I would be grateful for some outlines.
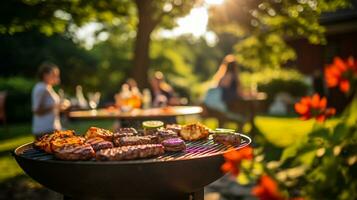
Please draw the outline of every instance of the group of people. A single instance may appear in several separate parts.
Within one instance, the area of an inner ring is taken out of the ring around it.
[[[68,105],[63,105],[60,100],[59,96],[52,87],[60,83],[60,70],[55,64],[46,62],[39,67],[38,74],[39,82],[34,87],[32,93],[32,102],[33,122],[32,131],[36,138],[37,137],[44,133],[51,132],[55,130],[61,130],[62,128],[60,120],[60,111],[68,108]],[[233,55],[227,55],[223,60],[212,80],[212,87],[208,91],[204,99],[204,102],[207,106],[220,111],[226,111],[228,103],[241,98],[241,85],[238,77],[239,69],[236,61]],[[154,75],[150,82],[151,90],[143,90],[142,98],[149,93],[151,98],[150,100],[153,106],[168,105],[180,105],[181,101],[173,89],[166,81],[163,73],[158,71],[154,73]],[[123,84],[122,90],[129,90],[139,92],[136,82],[132,79],[128,79],[125,84]]]

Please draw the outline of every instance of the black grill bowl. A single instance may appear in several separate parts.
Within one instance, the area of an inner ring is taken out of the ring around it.
[[[41,184],[55,191],[77,199],[91,199],[92,197],[108,199],[145,199],[156,198],[170,199],[177,198],[181,195],[186,195],[201,190],[205,186],[224,175],[221,171],[220,168],[224,161],[222,154],[228,150],[220,146],[215,146],[220,151],[211,151],[204,153],[195,153],[187,158],[186,154],[170,155],[165,155],[160,158],[128,161],[111,161],[107,162],[89,161],[62,161],[54,159],[51,155],[46,154],[32,148],[32,142],[19,147],[14,152],[14,156],[16,160],[21,167],[28,175]],[[250,139],[243,135],[242,144],[235,148],[242,148],[250,143]]]

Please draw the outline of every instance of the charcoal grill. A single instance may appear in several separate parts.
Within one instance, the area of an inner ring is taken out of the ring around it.
[[[187,142],[187,148],[185,152],[172,153],[168,153],[156,158],[125,161],[112,161],[100,162],[92,160],[86,161],[66,161],[58,160],[52,155],[46,153],[40,150],[34,149],[32,143],[25,144],[15,149],[14,154],[15,159],[21,167],[28,175],[41,184],[51,189],[64,195],[64,199],[190,199],[199,200],[203,199],[203,187],[225,175],[221,172],[220,167],[224,161],[222,154],[226,152],[246,146],[251,143],[251,138],[241,134],[241,144],[230,147],[215,143],[210,139],[192,142]]]

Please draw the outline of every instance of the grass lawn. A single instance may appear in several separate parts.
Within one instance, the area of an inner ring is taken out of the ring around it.
[[[265,137],[273,144],[278,147],[284,147],[288,146],[297,141],[303,136],[307,134],[312,128],[315,122],[314,120],[303,121],[296,118],[272,117],[264,116],[260,116],[255,119],[255,123],[258,128]],[[330,127],[335,125],[338,123],[338,119],[331,119],[326,122],[326,126]]]
[[[283,147],[291,144],[310,131],[313,125],[313,121],[304,122],[296,118],[270,117],[268,116],[258,116],[255,121],[258,128],[271,143],[279,147]],[[31,124],[17,124],[15,125],[10,125],[7,133],[3,127],[0,128],[0,185],[7,180],[24,173],[18,166],[16,162],[12,157],[10,153],[13,149],[22,144],[33,141],[31,133]],[[111,120],[103,120],[101,121],[77,121],[66,124],[66,128],[75,130],[79,133],[84,133],[87,128],[91,126],[97,126],[110,129],[113,123]],[[218,123],[213,120],[209,120],[204,122],[210,127],[213,127]],[[333,119],[333,120],[328,121],[328,124],[334,125],[338,121]],[[194,120],[193,118],[188,120]]]

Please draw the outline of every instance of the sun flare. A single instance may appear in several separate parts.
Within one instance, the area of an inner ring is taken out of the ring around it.
[[[209,5],[218,5],[223,4],[224,0],[205,0],[205,3]]]

